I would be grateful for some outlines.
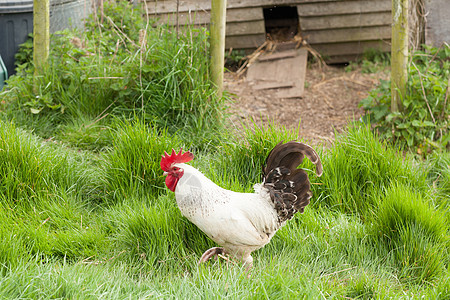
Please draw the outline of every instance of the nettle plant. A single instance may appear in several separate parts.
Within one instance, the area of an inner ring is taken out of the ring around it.
[[[449,118],[450,106],[450,100],[448,96],[448,83],[450,71],[450,48],[447,44],[439,48],[425,46],[425,50],[415,52],[410,61],[406,94],[402,101],[402,108],[400,112],[390,112],[391,97],[390,82],[383,80],[377,87],[370,92],[368,97],[362,100],[360,104],[366,111],[364,119],[376,125],[376,129],[382,137],[395,143],[404,145],[420,154],[425,154],[434,150],[443,150],[450,146]]]

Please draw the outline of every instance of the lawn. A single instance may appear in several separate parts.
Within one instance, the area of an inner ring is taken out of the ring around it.
[[[173,193],[165,187],[159,163],[163,152],[182,147],[195,153],[193,165],[222,187],[236,191],[249,191],[260,179],[261,166],[270,150],[281,140],[301,140],[296,131],[283,128],[272,123],[262,127],[244,124],[238,138],[228,129],[225,116],[228,94],[218,100],[208,79],[207,31],[190,28],[180,35],[164,27],[152,27],[140,18],[140,14],[123,4],[109,6],[105,2],[105,11],[121,30],[115,31],[94,19],[84,34],[66,31],[54,37],[52,51],[46,71],[35,78],[32,65],[24,58],[17,76],[11,78],[1,96],[0,117],[0,299],[106,299],[201,298],[260,299],[405,298],[450,299],[449,245],[450,153],[444,149],[431,152],[424,158],[399,145],[392,145],[372,131],[370,124],[350,124],[330,148],[316,147],[323,163],[324,174],[320,178],[309,172],[314,196],[303,214],[298,214],[282,228],[268,245],[254,253],[255,264],[250,276],[240,265],[219,260],[197,265],[200,254],[215,244],[179,213]],[[139,28],[146,28],[146,42],[139,43]],[[305,161],[304,168],[313,170],[313,165]]]

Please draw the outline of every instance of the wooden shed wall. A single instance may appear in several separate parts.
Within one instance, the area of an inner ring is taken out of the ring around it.
[[[353,0],[351,1],[335,1],[307,3],[305,2],[297,6],[298,13],[303,37],[320,53],[330,62],[340,62],[352,60],[363,54],[366,49],[371,48],[375,48],[385,52],[390,52],[391,24],[391,0]]]
[[[386,52],[390,50],[391,25],[391,0],[249,0],[227,0],[226,48],[241,49],[249,49],[256,48],[265,41],[265,28],[263,8],[277,6],[296,6],[299,18],[301,33],[308,43],[326,58],[328,62],[342,62],[351,60],[362,54],[366,48],[377,48]],[[180,0],[178,10],[178,21],[180,25],[190,24],[207,26],[209,23],[211,0]],[[177,0],[147,0],[145,4],[150,17],[157,18],[159,23],[176,24]]]

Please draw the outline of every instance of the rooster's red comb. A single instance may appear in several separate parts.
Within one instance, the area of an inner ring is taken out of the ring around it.
[[[170,156],[165,150],[164,154],[166,155],[162,155],[162,157],[160,165],[162,170],[167,171],[168,171],[172,164],[177,163],[183,163],[191,161],[193,159],[193,155],[192,153],[188,151],[184,153],[182,153],[182,149],[180,149],[179,153],[176,153],[174,149],[172,149],[172,152]]]

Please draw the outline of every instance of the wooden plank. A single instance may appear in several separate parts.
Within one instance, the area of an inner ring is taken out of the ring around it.
[[[252,8],[238,8],[234,9],[228,8],[227,11],[227,23],[230,22],[240,22],[244,20],[247,21],[264,20],[263,10],[259,7],[254,7]]]
[[[285,51],[277,52],[273,54],[269,55],[265,55],[259,58],[258,60],[261,62],[275,60],[281,59],[294,57],[297,56],[297,50],[288,50],[290,51]]]
[[[324,30],[312,31],[304,31],[303,36],[308,43],[310,44],[331,43],[340,42],[361,41],[379,39],[390,39],[391,35],[391,26],[378,26],[374,27],[351,28],[337,29]]]
[[[285,88],[291,88],[295,86],[294,82],[282,82],[271,80],[269,81],[261,81],[257,83],[257,84],[253,86],[253,89],[258,90],[268,89]]]
[[[323,29],[338,28],[361,27],[373,26],[382,25],[390,25],[392,21],[392,16],[390,10],[385,12],[355,14],[339,15],[325,16],[303,17],[300,18],[300,26],[302,31]]]
[[[198,11],[194,11],[192,12],[180,12],[178,15],[178,21],[180,25],[204,25],[210,23],[210,12]],[[177,19],[176,13],[169,12],[171,13],[155,14],[149,14],[149,19],[155,19],[157,24],[161,24],[176,25]]]
[[[427,14],[426,22],[425,35],[426,44],[431,45],[435,47],[439,47],[445,43],[450,43],[450,20],[449,16],[450,6],[450,1],[446,0],[429,0],[425,2]]]
[[[337,15],[342,14],[361,13],[365,13],[382,12],[391,11],[392,2],[389,0],[376,1],[370,0],[362,0],[360,1],[338,1],[323,3],[308,3],[302,4],[297,6],[297,9],[299,17],[314,16]]]
[[[227,9],[238,8],[264,7],[277,6],[294,6],[305,3],[309,4],[322,3],[332,3],[338,0],[257,0],[227,0]],[[148,8],[148,13],[162,13],[175,12],[177,9],[177,0],[148,0],[144,6]],[[179,0],[179,12],[210,10],[211,6],[210,0]],[[367,0],[363,2],[376,2],[376,3],[387,0],[375,0],[369,1]],[[349,2],[357,2],[361,0],[350,0]]]
[[[285,98],[302,97],[304,90],[304,84],[306,72],[307,56],[307,51],[304,47],[299,49],[295,50],[295,56],[293,57],[289,55],[283,59],[283,54],[277,54],[267,55],[270,56],[277,55],[281,59],[258,61],[249,66],[247,73],[247,80],[257,83],[256,87],[261,88],[283,88],[288,87],[293,84],[292,88],[279,90],[278,97]]]
[[[243,8],[239,9],[227,9],[227,23],[239,22],[243,21],[251,21],[264,20],[263,12],[261,8]],[[210,20],[210,10],[206,11],[202,11],[180,12],[178,16],[179,23],[184,25],[189,24],[200,25],[209,24]],[[148,14],[152,18],[157,19],[157,24],[163,24],[176,25],[176,12],[168,12],[170,13],[154,14]]]
[[[265,37],[265,32],[264,21],[249,21],[251,22],[232,23],[226,24],[226,37],[240,36],[255,35],[259,34]],[[205,27],[209,30],[209,24],[196,24],[192,25],[186,24],[182,24],[179,26],[191,26],[194,28],[198,28]],[[174,27],[176,24],[171,24],[170,26]]]
[[[265,41],[265,34],[254,34],[256,35],[251,35],[231,36],[227,36],[225,45],[226,49],[231,49],[229,48],[238,49],[243,49],[256,48],[263,44]]]
[[[252,34],[265,34],[265,30],[264,21],[262,20],[260,21],[241,22],[239,23],[227,23],[226,28],[226,35],[229,36],[247,35]]]
[[[177,0],[164,0],[162,1],[148,1],[144,4],[144,8],[146,8],[148,14],[159,14],[172,13],[177,11]],[[178,11],[181,12],[207,11],[211,10],[211,0],[202,0],[194,1],[180,0],[179,3]]]
[[[374,41],[356,42],[336,43],[316,44],[311,46],[323,56],[335,56],[350,55],[363,54],[365,50],[370,49],[377,49],[383,52],[389,52],[391,46],[389,41]]]

